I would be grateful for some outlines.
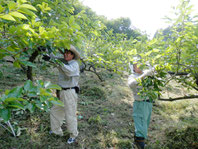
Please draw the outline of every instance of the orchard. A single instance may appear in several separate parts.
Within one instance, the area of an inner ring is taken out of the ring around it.
[[[149,98],[153,98],[157,101],[169,101],[198,99],[198,21],[197,16],[191,16],[192,8],[188,0],[181,0],[176,8],[174,8],[174,18],[165,17],[170,25],[167,29],[157,31],[153,39],[149,39],[146,34],[137,29],[131,29],[131,21],[127,18],[123,18],[112,20],[108,20],[103,16],[98,16],[89,8],[84,6],[77,0],[0,0],[0,32],[1,36],[0,47],[0,67],[11,65],[25,74],[24,83],[9,89],[0,89],[0,123],[15,123],[14,117],[18,113],[24,113],[30,115],[39,112],[48,112],[53,104],[63,106],[63,103],[56,98],[53,94],[54,90],[61,90],[59,86],[54,83],[33,78],[41,64],[43,69],[49,67],[49,62],[43,61],[42,56],[51,53],[58,55],[71,45],[75,46],[81,54],[80,64],[82,73],[91,72],[102,84],[107,79],[105,73],[122,77],[130,74],[129,63],[133,61],[134,56],[138,55],[142,56],[141,63],[145,65],[149,64],[150,67],[155,67],[156,75],[141,82],[144,88],[139,93],[149,92]],[[175,97],[162,97],[163,88],[166,88],[171,81],[176,82],[182,88],[195,92]],[[98,125],[104,124],[99,116],[93,117],[88,122],[94,121]],[[18,130],[10,125],[10,128],[6,128],[16,136]],[[0,79],[4,79],[6,75],[2,69],[0,69]],[[153,90],[149,91],[149,86],[153,86]],[[54,61],[53,66],[61,61]],[[99,125],[98,129],[102,129]],[[99,91],[96,88],[95,92]]]

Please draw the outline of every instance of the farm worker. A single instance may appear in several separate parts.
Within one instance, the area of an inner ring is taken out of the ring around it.
[[[134,98],[133,109],[133,117],[135,129],[135,133],[134,138],[135,143],[140,149],[144,149],[145,145],[145,142],[144,142],[147,137],[147,134],[151,116],[152,108],[152,101],[143,99],[138,94],[138,89],[139,89],[143,88],[139,85],[138,80],[141,79],[141,80],[145,78],[146,76],[150,76],[154,74],[154,68],[142,71],[138,65],[139,62],[141,58],[141,57],[136,57],[135,56],[134,61],[132,65],[130,65],[130,66],[132,73],[129,77],[128,80],[128,84],[131,89],[132,89]]]
[[[74,143],[77,136],[78,136],[77,123],[77,117],[76,113],[77,109],[77,100],[78,96],[77,93],[79,90],[78,85],[80,73],[79,70],[79,65],[77,61],[77,60],[81,58],[79,53],[74,46],[71,45],[69,50],[65,49],[64,53],[64,59],[62,59],[63,64],[62,65],[58,65],[59,74],[58,81],[58,85],[63,89],[59,91],[59,96],[60,100],[64,103],[64,107],[58,106],[59,105],[55,105],[51,108],[50,115],[50,120],[51,130],[50,132],[55,134],[58,135],[63,136],[63,132],[61,128],[64,119],[66,120],[67,128],[70,134],[70,138],[67,141],[68,144]],[[58,58],[51,54],[50,54],[50,58]],[[46,57],[46,55],[44,59],[48,59]]]

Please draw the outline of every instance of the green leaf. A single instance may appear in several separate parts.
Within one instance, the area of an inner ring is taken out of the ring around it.
[[[71,27],[75,29],[80,30],[81,29],[79,25],[77,24],[73,24]]]
[[[32,91],[28,92],[27,96],[30,97],[37,97],[37,91]],[[35,90],[37,89],[35,88],[34,86]],[[32,88],[32,90],[33,90],[33,89]]]
[[[4,102],[6,98],[8,98],[7,94],[9,93],[9,90],[6,90],[4,94],[1,96],[0,101],[3,102]]]
[[[149,56],[152,52],[153,51],[148,51],[145,55],[145,56]]]
[[[43,105],[41,101],[37,100],[36,102],[36,106],[40,109],[43,110]]]
[[[20,64],[18,60],[15,60],[13,64],[15,66],[13,67],[20,68],[21,68]]]
[[[5,9],[5,8],[0,5],[0,13],[2,13]]]
[[[72,26],[74,22],[75,18],[74,20],[74,16],[70,16],[69,21],[69,25]]]
[[[159,52],[161,50],[157,49],[153,49],[152,52]]]
[[[27,91],[31,91],[33,87],[33,84],[31,80],[27,80],[24,85],[24,90]]]
[[[76,34],[84,37],[86,36],[81,32],[76,32]]]
[[[7,14],[5,15],[0,15],[0,19],[1,18],[5,20],[16,21],[11,15]]]
[[[8,13],[12,16],[23,19],[27,19],[27,17],[23,15],[23,14],[16,11]]]
[[[7,97],[9,98],[10,97],[14,97],[19,98],[22,94],[22,89],[23,91],[22,87],[16,87],[14,88],[8,92]]]
[[[52,96],[49,100],[51,103],[56,105],[61,106],[62,106],[63,108],[64,104],[62,101],[58,100],[55,100]]]
[[[3,109],[4,107],[1,103],[0,105],[0,109]],[[1,100],[0,99],[0,101],[1,101]]]
[[[49,10],[52,10],[50,9],[52,8],[48,7],[48,3],[42,2],[42,5],[40,4],[37,5],[41,10],[44,14],[45,13]]]
[[[40,95],[46,96],[50,96],[52,95],[43,88],[40,88]]]
[[[32,17],[36,17],[37,15],[28,9],[24,8],[21,8],[17,10],[17,11],[28,15]]]
[[[30,103],[24,108],[27,108],[32,114],[34,112],[36,107],[34,107],[36,106],[31,103]]]
[[[13,102],[7,106],[10,108],[13,108],[20,109],[24,110],[24,105],[20,104],[22,103],[17,102]]]
[[[4,102],[8,102],[17,101],[24,101],[24,99],[22,98],[13,97],[9,97],[5,99]]]
[[[157,57],[156,55],[154,59],[157,59],[163,56],[161,55],[157,55]]]
[[[39,87],[44,87],[44,84],[42,80],[36,80],[37,83]]]
[[[51,84],[45,88],[48,89],[54,89],[61,90],[61,87],[58,85],[54,84]]]
[[[15,49],[11,46],[8,46],[7,49],[10,53],[15,53]]]
[[[22,4],[22,6],[21,4],[19,8],[26,8],[32,10],[37,11],[37,9],[31,5],[27,4]]]
[[[2,59],[7,55],[3,53],[6,53],[2,51],[4,50],[0,51],[1,52],[0,55],[0,59]]]
[[[27,2],[27,0],[17,0],[17,3],[22,4]]]
[[[16,8],[16,4],[17,5],[15,2],[11,1],[8,3],[9,12],[10,11],[15,8]]]
[[[6,122],[10,119],[11,115],[11,111],[8,109],[0,109],[0,117],[3,118],[4,121]]]
[[[34,63],[27,61],[20,61],[20,63],[26,66],[28,66],[36,68],[36,65]]]
[[[40,100],[41,102],[45,102],[48,98],[47,96],[40,96]]]

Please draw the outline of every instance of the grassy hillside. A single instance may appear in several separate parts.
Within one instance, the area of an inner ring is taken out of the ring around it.
[[[88,72],[81,74],[80,84],[81,88],[81,94],[79,95],[78,106],[78,122],[79,134],[77,141],[74,145],[67,145],[66,141],[69,136],[64,125],[63,127],[64,133],[63,137],[49,135],[50,126],[49,119],[49,113],[37,112],[33,114],[27,113],[16,113],[11,122],[15,128],[19,127],[18,132],[19,136],[13,137],[11,133],[4,129],[0,125],[0,148],[9,149],[28,149],[32,148],[39,149],[102,149],[131,149],[132,147],[134,131],[132,116],[132,107],[133,99],[131,91],[127,86],[127,75],[122,77],[115,74],[104,72],[100,72],[105,80],[103,83],[92,73]],[[171,102],[156,102],[153,108],[153,112],[149,129],[149,137],[147,141],[147,148],[158,149],[163,149],[198,148],[198,99],[190,100]],[[23,84],[26,78],[24,72],[9,65],[4,66],[0,66],[3,71],[4,75],[0,80],[0,90],[1,94],[5,90]],[[57,79],[57,70],[52,68],[44,69],[42,66],[35,69],[35,78],[55,83]],[[190,92],[179,88],[174,82],[164,90],[164,96],[169,96],[173,97]]]

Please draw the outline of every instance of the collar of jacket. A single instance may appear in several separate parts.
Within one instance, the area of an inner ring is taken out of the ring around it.
[[[74,59],[69,61],[66,63],[70,64],[75,61],[77,60],[75,60]]]

